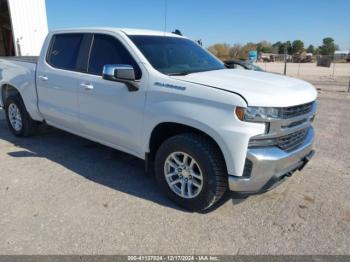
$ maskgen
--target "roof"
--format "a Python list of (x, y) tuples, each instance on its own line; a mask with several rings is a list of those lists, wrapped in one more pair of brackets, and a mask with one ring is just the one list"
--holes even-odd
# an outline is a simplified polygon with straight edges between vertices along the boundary
[(179, 38), (179, 35), (162, 31), (149, 30), (143, 29), (119, 29), (122, 31), (126, 34), (129, 35), (146, 35), (163, 36), (178, 36)]
[(346, 55), (350, 53), (350, 51), (348, 50), (339, 50), (334, 52), (336, 53), (334, 54), (346, 54)]
[(88, 27), (84, 28), (71, 28), (58, 30), (54, 30), (51, 32), (57, 33), (78, 32), (92, 32), (90, 31), (96, 32), (100, 32), (98, 31), (104, 32), (108, 31), (110, 32), (123, 33), (130, 36), (133, 35), (139, 35), (160, 36), (181, 37), (179, 35), (167, 32), (151, 30), (143, 29), (135, 29), (123, 28), (103, 27)]

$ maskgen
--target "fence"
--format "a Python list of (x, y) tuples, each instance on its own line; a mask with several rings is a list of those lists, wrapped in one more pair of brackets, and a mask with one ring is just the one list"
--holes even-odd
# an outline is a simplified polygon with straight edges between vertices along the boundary
[[(343, 61), (334, 60), (324, 56), (318, 59), (318, 62), (304, 63), (297, 63), (287, 62), (286, 71), (286, 75), (293, 76), (308, 76), (331, 77), (350, 77), (350, 63), (346, 63)], [(284, 74), (284, 68), (285, 64), (282, 62), (259, 62), (256, 64), (266, 71), (275, 73)]]

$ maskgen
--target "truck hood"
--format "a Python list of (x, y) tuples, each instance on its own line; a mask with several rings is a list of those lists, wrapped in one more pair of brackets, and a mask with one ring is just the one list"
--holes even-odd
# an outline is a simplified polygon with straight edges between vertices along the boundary
[(227, 91), (236, 93), (244, 97), (249, 106), (276, 107), (286, 107), (309, 103), (317, 99), (317, 93), (314, 87), (310, 84), (304, 81), (280, 75), (262, 72), (247, 70), (223, 69), (225, 70), (218, 70), (205, 72), (195, 73), (184, 76), (173, 76), (178, 80), (212, 87)]

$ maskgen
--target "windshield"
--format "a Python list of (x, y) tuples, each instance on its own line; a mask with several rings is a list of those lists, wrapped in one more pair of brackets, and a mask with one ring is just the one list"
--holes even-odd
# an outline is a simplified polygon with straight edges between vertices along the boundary
[(207, 52), (197, 44), (190, 40), (182, 38), (176, 37), (150, 36), (129, 36), (130, 38), (148, 60), (155, 69), (164, 74), (171, 75), (186, 75), (191, 73), (225, 69), (225, 65)]

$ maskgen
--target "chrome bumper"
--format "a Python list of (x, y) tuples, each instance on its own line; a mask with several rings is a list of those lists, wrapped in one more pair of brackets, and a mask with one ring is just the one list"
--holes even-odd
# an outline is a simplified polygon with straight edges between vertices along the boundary
[(314, 139), (314, 129), (311, 127), (303, 144), (292, 152), (286, 152), (276, 147), (262, 148), (257, 148), (249, 149), (246, 158), (252, 162), (252, 169), (249, 177), (243, 177), (229, 176), (229, 187), (231, 191), (250, 193), (255, 193), (268, 190), (277, 185), (287, 177), (292, 175), (295, 171), (300, 170), (304, 167), (314, 154), (312, 147)]

